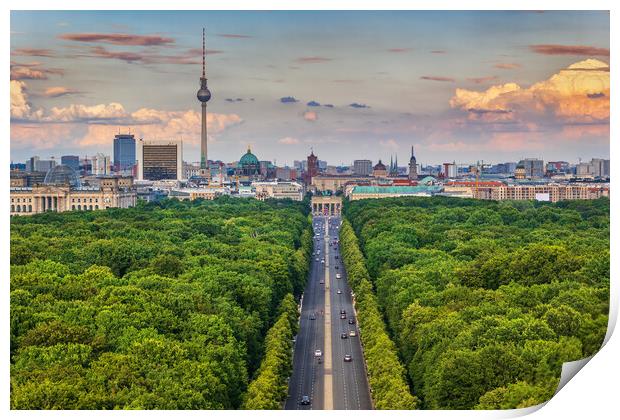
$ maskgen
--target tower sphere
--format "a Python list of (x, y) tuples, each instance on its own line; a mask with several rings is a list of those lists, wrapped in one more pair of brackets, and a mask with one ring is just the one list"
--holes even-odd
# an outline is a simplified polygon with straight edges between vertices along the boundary
[(204, 103), (209, 101), (211, 97), (211, 93), (209, 89), (205, 87), (206, 88), (201, 88), (197, 93), (197, 97), (199, 101)]

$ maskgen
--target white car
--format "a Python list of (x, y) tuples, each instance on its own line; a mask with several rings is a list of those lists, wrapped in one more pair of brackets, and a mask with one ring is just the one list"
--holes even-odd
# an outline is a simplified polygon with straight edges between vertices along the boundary
[(336, 279), (341, 279), (341, 274), (339, 273), (336, 274)]
[(314, 353), (314, 356), (317, 357), (321, 357), (322, 355), (322, 351), (320, 349), (316, 349)]
[(349, 331), (349, 335), (350, 337), (354, 337), (356, 336), (356, 332), (354, 330), (350, 330), (352, 331)]
[(321, 263), (324, 264), (325, 264), (325, 260), (323, 259), (321, 259)]

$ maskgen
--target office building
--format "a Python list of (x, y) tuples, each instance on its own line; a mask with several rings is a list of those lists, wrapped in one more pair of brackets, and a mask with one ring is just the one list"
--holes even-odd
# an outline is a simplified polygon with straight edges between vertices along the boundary
[(364, 160), (354, 160), (353, 165), (353, 173), (354, 175), (363, 176), (370, 176), (372, 173), (373, 166), (372, 165), (372, 161), (363, 159)]
[(518, 167), (522, 166), (525, 171), (525, 178), (542, 178), (545, 172), (544, 169), (544, 163), (542, 160), (534, 158), (527, 158), (520, 161), (517, 166)]
[(144, 140), (140, 139), (137, 143), (138, 175), (138, 180), (178, 180), (182, 179), (183, 169), (183, 154), (182, 141), (172, 140)]
[(66, 155), (61, 157), (61, 165), (64, 165), (69, 167), (73, 170), (77, 172), (79, 172), (80, 161), (79, 156), (73, 155)]
[(111, 171), (111, 161), (110, 156), (107, 156), (101, 153), (97, 153), (96, 155), (92, 157), (91, 162), (91, 173), (96, 176), (110, 175)]
[(118, 134), (114, 136), (113, 145), (113, 163), (114, 171), (118, 173), (127, 174), (133, 173), (133, 170), (136, 163), (136, 141), (133, 134)]

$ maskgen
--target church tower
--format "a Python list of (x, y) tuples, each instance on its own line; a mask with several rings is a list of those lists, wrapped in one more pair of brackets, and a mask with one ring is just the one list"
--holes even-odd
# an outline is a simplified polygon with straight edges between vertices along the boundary
[(409, 163), (409, 171), (408, 178), (411, 180), (416, 180), (418, 179), (417, 166), (417, 162), (414, 153), (413, 145), (411, 151), (411, 155)]

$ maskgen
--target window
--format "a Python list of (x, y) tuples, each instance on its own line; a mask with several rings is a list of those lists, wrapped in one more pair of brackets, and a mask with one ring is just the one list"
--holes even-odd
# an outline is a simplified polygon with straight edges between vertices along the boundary
[(11, 206), (11, 212), (15, 212), (15, 206), (13, 203)]
[(32, 212), (32, 205), (28, 205), (28, 212)]
[(77, 208), (79, 210), (81, 210), (81, 205), (78, 205)]
[[(93, 206), (91, 204), (89, 207), (89, 210), (93, 210)], [(92, 202), (92, 199), (91, 200)]]
[(99, 206), (97, 205), (95, 205), (95, 209), (98, 210), (99, 208)]
[(72, 205), (72, 210), (75, 210), (75, 205)]
[(19, 205), (17, 205), (17, 212), (21, 212), (21, 206)]

